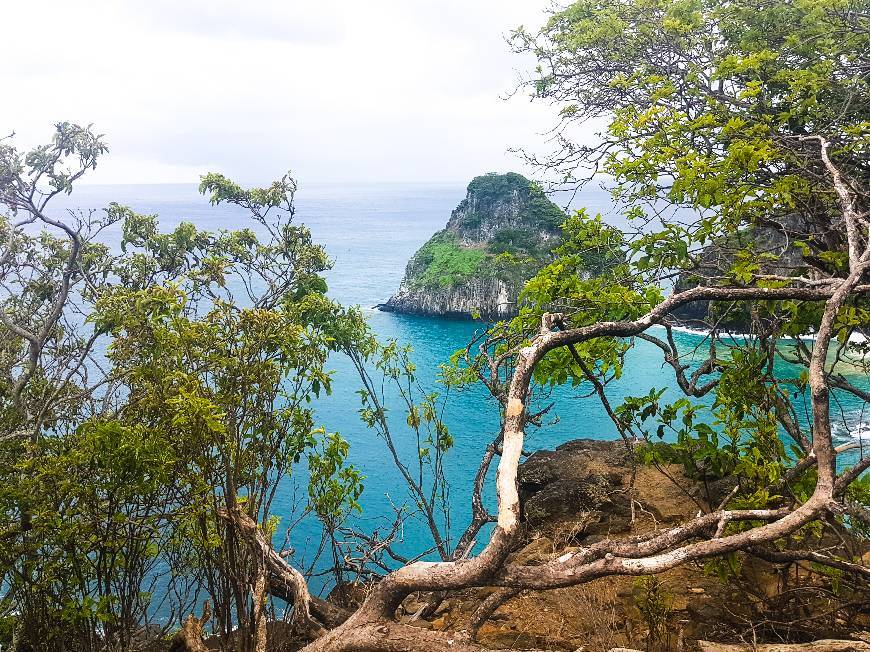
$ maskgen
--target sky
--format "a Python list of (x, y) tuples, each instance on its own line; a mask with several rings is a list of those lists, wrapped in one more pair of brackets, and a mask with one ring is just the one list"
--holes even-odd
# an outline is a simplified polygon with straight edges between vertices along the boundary
[(0, 107), (0, 133), (16, 132), (16, 146), (29, 147), (49, 140), (55, 122), (66, 120), (93, 125), (105, 135), (111, 151), (87, 178), (89, 183), (149, 183), (194, 182), (205, 171), (218, 171), (242, 182), (265, 183), (291, 169), (299, 181), (380, 182), (464, 182), (486, 171), (528, 171), (510, 147), (543, 148), (546, 130), (554, 124), (553, 108), (530, 100), (527, 92), (511, 95), (519, 75), (532, 69), (534, 61), (512, 53), (505, 39), (515, 26), (539, 27), (551, 0), (371, 0), (353, 2), (349, 0), (0, 0), (5, 58), (17, 63), (0, 67), (0, 81), (5, 97)]

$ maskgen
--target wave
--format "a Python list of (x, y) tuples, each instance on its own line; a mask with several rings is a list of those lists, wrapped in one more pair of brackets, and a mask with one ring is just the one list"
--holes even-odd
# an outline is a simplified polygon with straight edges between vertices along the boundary
[(870, 421), (864, 418), (850, 420), (847, 418), (846, 422), (838, 421), (832, 424), (832, 434), (834, 438), (843, 441), (870, 441)]
[[(673, 331), (694, 335), (700, 337), (706, 337), (711, 333), (710, 329), (698, 328), (692, 328), (687, 326), (671, 325)], [(729, 338), (737, 340), (744, 340), (756, 337), (754, 334), (737, 331), (731, 331), (727, 329), (720, 329), (720, 338), (722, 334)], [(868, 337), (861, 333), (851, 333), (848, 342), (854, 344), (862, 344), (868, 342)], [(782, 336), (781, 339), (786, 340), (794, 340), (815, 341), (816, 336), (813, 332), (808, 334), (797, 336)], [(653, 324), (651, 328), (665, 329), (665, 326), (661, 324)]]

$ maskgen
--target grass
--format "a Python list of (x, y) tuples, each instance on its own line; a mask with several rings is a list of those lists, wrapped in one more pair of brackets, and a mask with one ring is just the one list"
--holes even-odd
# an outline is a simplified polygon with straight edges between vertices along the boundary
[(415, 279), (415, 284), (427, 287), (451, 287), (458, 284), (476, 274), (487, 255), (483, 250), (459, 247), (453, 235), (443, 231), (432, 237), (417, 253), (415, 264), (424, 271)]

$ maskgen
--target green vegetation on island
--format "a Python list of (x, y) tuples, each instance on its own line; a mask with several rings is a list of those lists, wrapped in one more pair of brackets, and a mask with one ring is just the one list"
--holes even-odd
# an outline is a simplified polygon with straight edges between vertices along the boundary
[(414, 280), (414, 285), (421, 287), (450, 287), (458, 284), (478, 273), (482, 263), (487, 257), (486, 251), (480, 248), (462, 247), (458, 244), (458, 237), (452, 232), (445, 230), (439, 232), (434, 236), (415, 254), (414, 265), (419, 267), (423, 270)]
[(503, 318), (515, 314), (518, 295), (524, 282), (552, 260), (552, 252), (562, 241), (562, 225), (568, 216), (562, 209), (550, 200), (538, 185), (517, 173), (490, 173), (475, 178), (469, 183), (466, 196), (453, 212), (445, 228), (437, 233), (419, 249), (409, 262), (400, 291), (381, 307), (387, 310), (427, 314), (480, 315), (486, 318)]

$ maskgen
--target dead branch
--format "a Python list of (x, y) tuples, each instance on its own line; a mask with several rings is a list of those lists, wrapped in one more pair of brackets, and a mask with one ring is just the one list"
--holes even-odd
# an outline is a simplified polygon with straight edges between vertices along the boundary
[(169, 652), (210, 652), (204, 642), (204, 626), (211, 617), (211, 610), (209, 602), (205, 601), (203, 608), (203, 614), (201, 618), (197, 618), (192, 614), (188, 615), (187, 619), (182, 627), (173, 637), (170, 643)]

